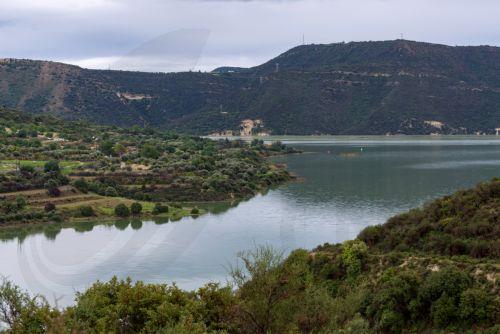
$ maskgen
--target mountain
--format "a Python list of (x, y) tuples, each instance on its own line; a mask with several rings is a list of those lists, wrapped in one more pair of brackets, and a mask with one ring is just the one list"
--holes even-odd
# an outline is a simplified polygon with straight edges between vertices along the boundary
[(75, 66), (43, 61), (5, 59), (0, 62), (0, 105), (35, 113), (50, 113), (69, 119), (85, 118), (100, 123), (125, 126), (146, 125), (198, 134), (207, 134), (229, 130), (247, 133), (298, 134), (432, 134), (495, 133), (495, 129), (500, 127), (500, 48), (489, 46), (456, 47), (403, 40), (374, 42), (359, 42), (298, 46), (261, 65), (252, 68), (222, 67), (208, 73), (193, 72), (177, 73), (150, 73), (83, 69)]

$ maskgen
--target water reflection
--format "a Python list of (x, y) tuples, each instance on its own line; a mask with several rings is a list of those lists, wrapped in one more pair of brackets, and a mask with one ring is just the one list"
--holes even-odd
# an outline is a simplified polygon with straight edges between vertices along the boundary
[[(129, 226), (134, 230), (138, 230), (142, 228), (143, 224), (143, 220), (135, 218), (131, 219), (123, 219), (112, 221), (96, 221), (90, 220), (61, 223), (48, 223), (29, 225), (13, 226), (6, 229), (0, 229), (0, 240), (3, 241), (17, 240), (21, 245), (27, 237), (39, 234), (43, 234), (47, 239), (54, 241), (60, 233), (62, 229), (72, 229), (76, 232), (81, 233), (92, 232), (95, 226), (104, 225), (113, 227), (121, 231), (126, 230)], [(234, 201), (232, 202), (202, 203), (185, 203), (186, 206), (190, 206), (195, 205), (214, 215), (221, 214), (232, 208), (236, 208), (241, 201)], [(182, 220), (182, 217), (152, 217), (149, 221), (157, 225), (162, 225), (171, 222), (177, 222)], [(193, 219), (200, 217), (195, 215), (189, 218)]]

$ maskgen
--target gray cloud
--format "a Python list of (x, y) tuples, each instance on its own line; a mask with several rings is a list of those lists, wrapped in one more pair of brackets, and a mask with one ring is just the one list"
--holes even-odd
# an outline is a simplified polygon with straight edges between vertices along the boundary
[[(2, 44), (0, 57), (12, 57), (60, 60), (90, 67), (106, 68), (147, 41), (167, 33), (183, 29), (202, 29), (211, 32), (195, 69), (207, 70), (221, 65), (250, 66), (260, 63), (302, 42), (303, 34), (307, 43), (326, 43), (355, 40), (383, 40), (399, 38), (401, 32), (408, 39), (456, 45), (500, 44), (500, 32), (497, 21), (500, 10), (500, 2), (492, 0), (471, 1), (467, 0), (422, 0), (418, 1), (402, 0), (160, 0), (19, 0), (0, 3), (0, 32)], [(186, 58), (185, 62), (168, 69), (162, 64), (158, 70), (186, 70), (193, 66), (193, 61)]]

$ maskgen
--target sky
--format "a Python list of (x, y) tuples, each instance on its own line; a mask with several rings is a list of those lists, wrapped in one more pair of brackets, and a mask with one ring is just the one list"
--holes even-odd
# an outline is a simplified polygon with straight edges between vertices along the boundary
[(494, 0), (0, 0), (0, 58), (27, 58), (59, 61), (89, 68), (136, 70), (164, 72), (194, 70), (208, 71), (220, 66), (253, 66), (264, 62), (295, 46), (302, 44), (378, 40), (390, 40), (399, 38), (452, 45), (489, 45), (500, 46), (500, 0)]

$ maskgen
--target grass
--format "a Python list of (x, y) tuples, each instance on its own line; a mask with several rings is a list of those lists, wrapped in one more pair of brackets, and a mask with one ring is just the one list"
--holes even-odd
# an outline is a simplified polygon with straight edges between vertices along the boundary
[[(17, 164), (30, 166), (38, 168), (43, 168), (47, 160), (0, 160), (0, 171), (11, 171), (16, 169)], [(78, 161), (74, 161), (70, 160), (66, 161), (62, 160), (64, 161), (59, 161), (59, 165), (61, 169), (62, 174), (68, 175), (74, 171), (78, 167), (83, 165), (85, 163)]]

